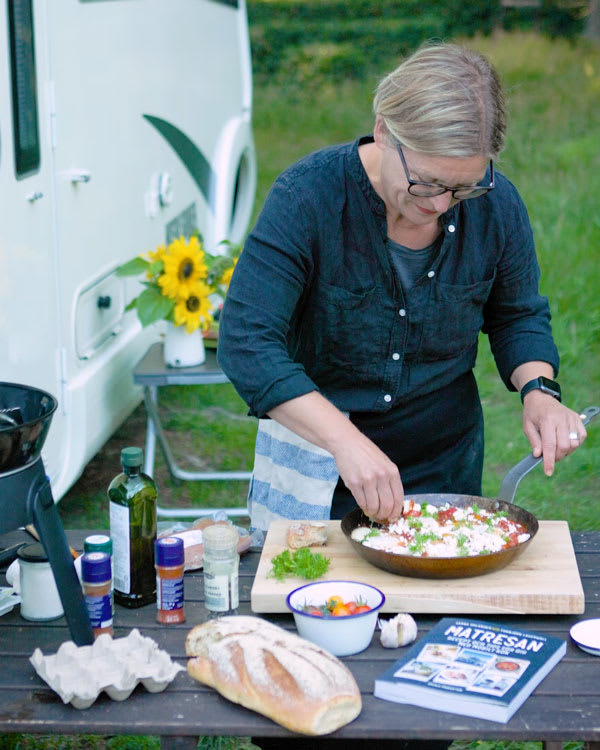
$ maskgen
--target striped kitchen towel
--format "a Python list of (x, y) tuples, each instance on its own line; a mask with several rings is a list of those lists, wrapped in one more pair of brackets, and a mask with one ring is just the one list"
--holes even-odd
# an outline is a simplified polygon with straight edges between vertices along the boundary
[(260, 418), (256, 439), (254, 468), (249, 490), (248, 503), (252, 527), (266, 531), (271, 521), (280, 518), (318, 520), (329, 519), (332, 500), (339, 474), (332, 454), (304, 439), (274, 420)]

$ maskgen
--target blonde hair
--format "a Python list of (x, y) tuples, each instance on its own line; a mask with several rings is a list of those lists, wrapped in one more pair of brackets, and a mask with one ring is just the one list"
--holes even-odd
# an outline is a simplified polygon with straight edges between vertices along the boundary
[(381, 118), (390, 136), (411, 150), (433, 155), (459, 157), (481, 155), (495, 159), (503, 147), (506, 128), (506, 116), (504, 96), (499, 77), (489, 62), (480, 54), (453, 44), (426, 44), (405, 60), (391, 73), (381, 80), (377, 88), (373, 104), (374, 113)]

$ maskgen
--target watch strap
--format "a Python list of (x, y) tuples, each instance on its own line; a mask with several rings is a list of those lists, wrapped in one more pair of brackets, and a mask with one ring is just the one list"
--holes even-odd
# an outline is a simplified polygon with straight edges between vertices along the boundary
[(539, 390), (552, 396), (560, 402), (561, 400), (561, 392), (560, 385), (556, 382), (545, 377), (541, 376), (527, 382), (520, 391), (520, 395), (522, 403), (524, 402), (524, 398), (531, 390)]

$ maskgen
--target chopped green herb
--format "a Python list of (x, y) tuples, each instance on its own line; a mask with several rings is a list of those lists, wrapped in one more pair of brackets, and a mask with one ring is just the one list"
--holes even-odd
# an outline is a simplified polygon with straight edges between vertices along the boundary
[(413, 544), (409, 545), (408, 549), (413, 553), (418, 553), (422, 552), (425, 546), (428, 542), (441, 541), (441, 538), (431, 531), (427, 533), (416, 533), (414, 539)]
[(326, 573), (330, 564), (330, 559), (319, 553), (313, 553), (309, 548), (306, 547), (295, 550), (292, 554), (288, 549), (271, 559), (272, 567), (268, 575), (281, 581), (290, 576), (296, 576), (308, 580), (312, 580), (320, 577)]
[(374, 527), (362, 538), (362, 543), (364, 543), (367, 539), (381, 535), (380, 534), (380, 529), (376, 527)]

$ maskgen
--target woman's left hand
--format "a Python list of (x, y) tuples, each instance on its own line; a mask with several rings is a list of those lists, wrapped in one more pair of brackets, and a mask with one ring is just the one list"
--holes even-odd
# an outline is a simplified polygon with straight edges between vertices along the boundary
[(566, 407), (553, 397), (538, 390), (534, 390), (525, 395), (523, 409), (523, 430), (531, 445), (532, 451), (535, 457), (543, 456), (544, 473), (549, 477), (553, 474), (555, 463), (571, 453), (579, 447), (586, 438), (587, 433), (578, 413)]

